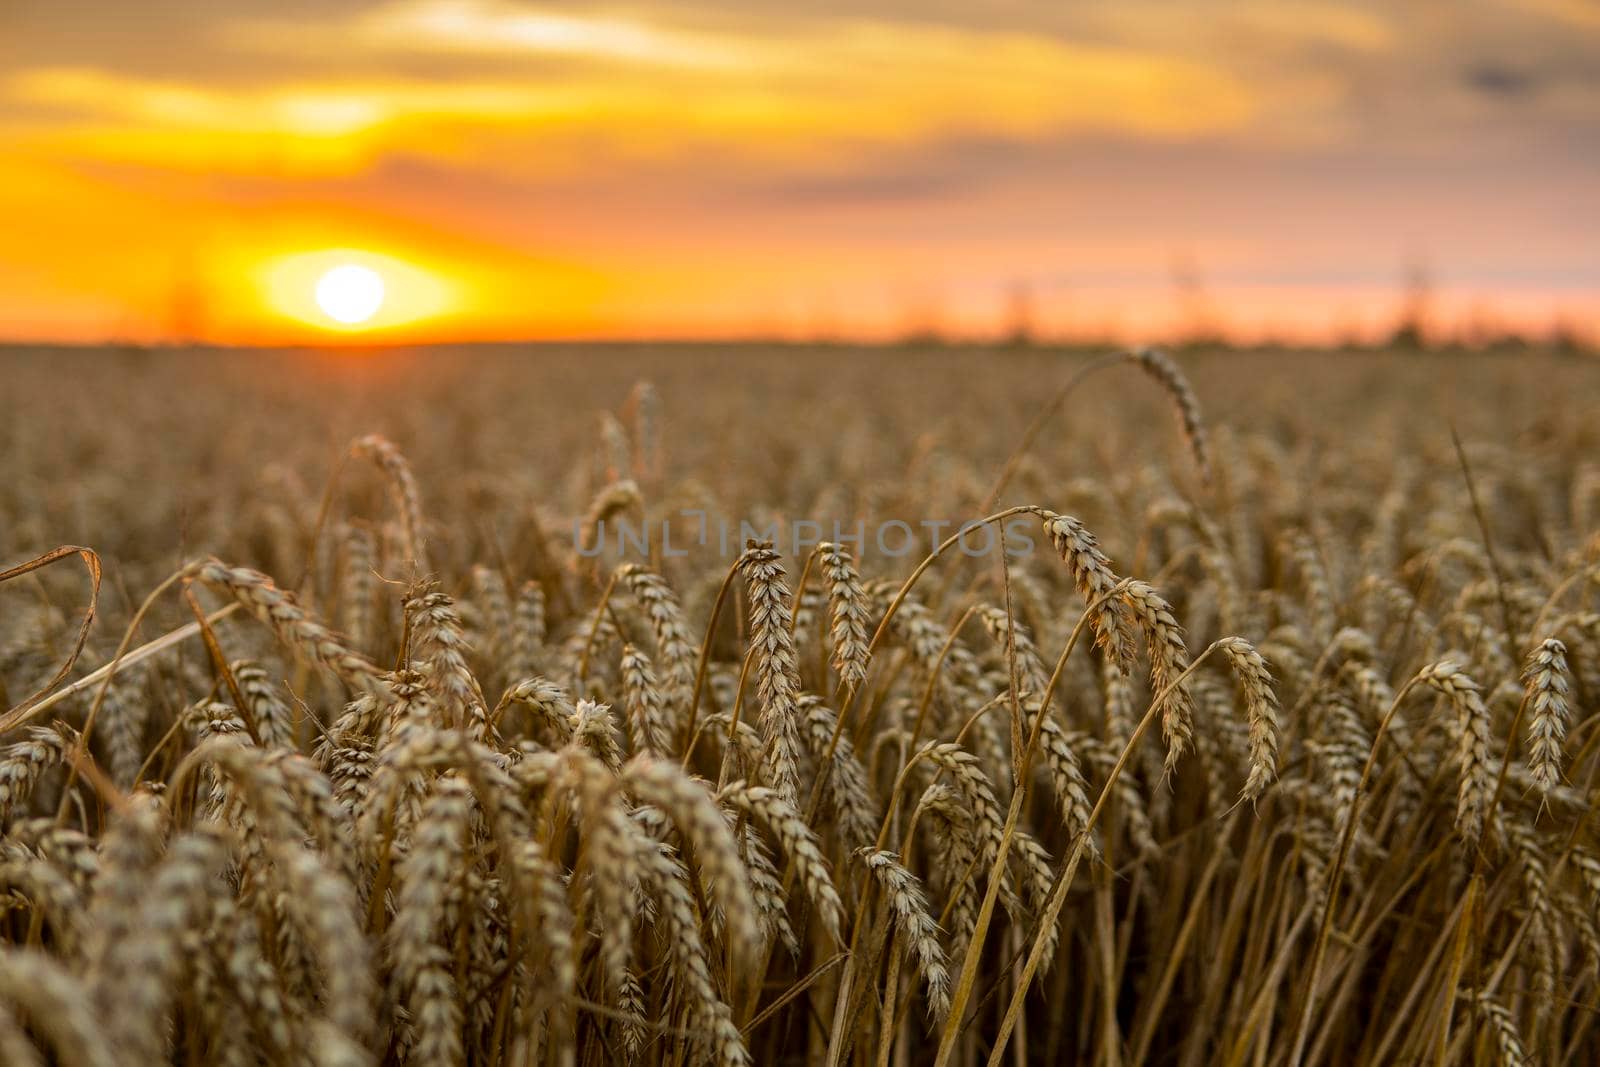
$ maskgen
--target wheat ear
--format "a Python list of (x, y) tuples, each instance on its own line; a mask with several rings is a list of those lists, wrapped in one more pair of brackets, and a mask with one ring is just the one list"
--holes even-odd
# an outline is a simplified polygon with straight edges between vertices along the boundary
[(362, 437), (351, 443), (352, 457), (371, 459), (377, 464), (389, 481), (390, 489), (400, 516), (406, 557), (418, 573), (424, 573), (428, 570), (420, 494), (411, 467), (396, 445), (384, 437), (375, 434)]
[(1082, 523), (1070, 516), (1041, 511), (1044, 531), (1072, 572), (1077, 589), (1091, 613), (1096, 647), (1125, 674), (1131, 673), (1137, 655), (1128, 613), (1119, 600), (1109, 595), (1120, 580), (1111, 569), (1109, 559), (1100, 549), (1097, 541)]
[(228, 566), (213, 558), (193, 566), (195, 577), (232, 597), (270, 626), (285, 645), (303, 652), (358, 690), (382, 690), (381, 671), (366, 657), (352, 648), (297, 603), (293, 594), (278, 587), (269, 576), (246, 568)]
[(1264, 659), (1250, 643), (1239, 637), (1227, 637), (1217, 644), (1229, 663), (1245, 696), (1249, 733), (1249, 767), (1247, 779), (1240, 795), (1241, 801), (1254, 802), (1276, 777), (1278, 748), (1279, 706), (1269, 670)]
[(870, 607), (854, 563), (841, 545), (831, 542), (824, 542), (818, 546), (819, 557), (827, 583), (831, 620), (832, 661), (842, 683), (853, 691), (865, 677), (869, 652), (869, 625)]
[(1529, 771), (1541, 793), (1546, 794), (1560, 782), (1563, 744), (1570, 719), (1569, 693), (1570, 679), (1566, 658), (1566, 646), (1559, 640), (1551, 638), (1541, 642), (1527, 658), (1522, 674), (1531, 715), (1527, 733)]
[(1164, 768), (1169, 774), (1191, 745), (1193, 729), (1193, 700), (1186, 684), (1180, 680), (1189, 667), (1189, 658), (1182, 631), (1168, 603), (1149, 585), (1140, 581), (1131, 581), (1123, 593), (1123, 599), (1144, 631), (1149, 652), (1151, 689), (1158, 694), (1171, 689), (1162, 706), (1162, 729), (1167, 748)]
[(751, 644), (758, 681), (758, 697), (762, 708), (759, 722), (766, 750), (763, 769), (774, 787), (792, 803), (798, 795), (799, 763), (801, 751), (800, 716), (797, 704), (801, 689), (792, 626), (790, 592), (783, 579), (785, 572), (771, 543), (751, 540), (736, 565), (747, 580), (750, 610)]
[(843, 918), (843, 905), (833, 883), (814, 834), (794, 805), (772, 789), (735, 782), (724, 788), (718, 798), (728, 801), (766, 827), (778, 841), (795, 866), (805, 890), (829, 936), (838, 942)]
[(1128, 353), (1131, 359), (1166, 389), (1177, 407), (1185, 436), (1196, 465), (1205, 481), (1209, 482), (1213, 474), (1208, 437), (1202, 416), (1198, 397), (1180, 368), (1166, 353), (1152, 347), (1143, 347)]
[(929, 1016), (936, 1021), (942, 1021), (948, 1013), (950, 1004), (950, 976), (939, 937), (939, 928), (929, 909), (926, 895), (919, 880), (901, 864), (893, 853), (865, 847), (857, 853), (882, 887), (894, 919), (896, 932), (915, 957), (925, 989)]
[(1456, 829), (1469, 846), (1475, 846), (1481, 836), (1492, 786), (1489, 768), (1490, 715), (1482, 699), (1480, 687), (1453, 660), (1444, 660), (1423, 668), (1419, 675), (1421, 680), (1448, 698), (1456, 713), (1455, 730), (1459, 776)]

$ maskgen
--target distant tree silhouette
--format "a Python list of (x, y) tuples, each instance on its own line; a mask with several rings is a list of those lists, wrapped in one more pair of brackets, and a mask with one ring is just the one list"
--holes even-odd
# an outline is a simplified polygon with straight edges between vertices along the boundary
[(937, 294), (927, 290), (912, 290), (905, 298), (904, 324), (899, 340), (901, 345), (907, 347), (935, 347), (947, 343), (948, 338), (943, 323)]
[(165, 331), (169, 341), (176, 344), (189, 345), (199, 343), (205, 336), (208, 326), (208, 301), (194, 252), (186, 251), (180, 255), (174, 265), (171, 286), (168, 296), (167, 321)]
[(1590, 339), (1586, 337), (1579, 324), (1566, 314), (1558, 313), (1555, 318), (1550, 340), (1552, 350), (1563, 355), (1583, 355), (1591, 353), (1593, 349)]

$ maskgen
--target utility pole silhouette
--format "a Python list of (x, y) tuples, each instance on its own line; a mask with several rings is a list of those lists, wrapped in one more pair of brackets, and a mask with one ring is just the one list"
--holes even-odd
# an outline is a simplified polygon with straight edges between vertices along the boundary
[(1222, 335), (1215, 312), (1205, 288), (1202, 272), (1196, 260), (1186, 252), (1172, 260), (1171, 278), (1180, 320), (1180, 343), (1190, 347), (1221, 345)]
[(1020, 348), (1032, 347), (1037, 340), (1034, 299), (1032, 289), (1026, 281), (1018, 279), (1010, 287), (1008, 297), (1008, 308), (1003, 343), (1009, 347)]
[(1413, 260), (1405, 270), (1401, 308), (1395, 328), (1390, 338), (1390, 346), (1396, 349), (1415, 352), (1424, 350), (1428, 345), (1428, 323), (1433, 293), (1431, 276), (1425, 261), (1419, 257)]

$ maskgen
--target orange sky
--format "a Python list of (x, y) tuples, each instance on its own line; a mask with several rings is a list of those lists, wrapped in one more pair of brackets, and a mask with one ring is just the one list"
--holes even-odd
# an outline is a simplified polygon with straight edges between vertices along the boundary
[[(1160, 338), (1201, 323), (1242, 337), (1379, 335), (1394, 321), (1405, 270), (1425, 267), (1442, 330), (1542, 329), (1559, 320), (1591, 333), (1600, 321), (1600, 8), (1587, 0), (1318, 4), (1257, 0), (1123, 0), (1113, 3), (830, 2), (536, 3), (517, 0), (51, 0), (9, 0), (0, 22), (0, 337), (67, 340), (203, 338), (227, 343), (668, 336), (890, 337), (917, 330), (992, 336), (1023, 302), (1040, 333)], [(371, 265), (388, 283), (387, 302), (367, 329), (335, 333), (311, 296), (320, 272), (346, 261)]]

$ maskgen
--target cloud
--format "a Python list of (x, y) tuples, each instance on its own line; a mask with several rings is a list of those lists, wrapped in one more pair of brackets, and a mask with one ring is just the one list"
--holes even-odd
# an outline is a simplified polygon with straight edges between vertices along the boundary
[[(61, 44), (49, 15), (28, 16), (45, 46), (0, 65), (0, 129), (59, 151), (179, 168), (249, 169), (265, 156), (286, 174), (343, 173), (398, 154), (479, 162), (504, 172), (603, 169), (674, 157), (687, 167), (706, 155), (767, 161), (777, 172), (794, 165), (798, 196), (818, 163), (958, 140), (1039, 141), (1110, 136), (1157, 143), (1228, 139), (1298, 151), (1334, 143), (1430, 143), (1479, 132), (1499, 101), (1516, 96), (1577, 122), (1595, 115), (1592, 40), (1552, 28), (1571, 13), (1561, 0), (1472, 0), (1453, 14), (1360, 1), (1342, 4), (1239, 0), (1124, 0), (1115, 4), (968, 6), (934, 0), (823, 4), (802, 9), (768, 0), (636, 4), (532, 3), (519, 0), (335, 0), (327, 6), (247, 0), (225, 7), (170, 0), (144, 21), (108, 13), (118, 31)], [(127, 61), (139, 40), (164, 65)]]
[(1463, 83), (1476, 92), (1493, 97), (1513, 98), (1526, 96), (1538, 88), (1538, 79), (1527, 72), (1492, 64), (1479, 64), (1468, 68), (1462, 75)]
[[(314, 26), (256, 21), (218, 28), (222, 40), (249, 40), (256, 53), (289, 51), (299, 65), (287, 76), (264, 67), (252, 78), (158, 77), (84, 65), (28, 67), (0, 81), (0, 123), (6, 109), (57, 150), (173, 168), (249, 169), (267, 158), (286, 173), (323, 173), (367, 165), (386, 154), (502, 160), (513, 147), (542, 167), (589, 152), (603, 166), (616, 159), (694, 158), (709, 151), (771, 161), (825, 159), (839, 154), (960, 137), (1030, 138), (1107, 132), (1158, 140), (1180, 140), (1246, 130), (1263, 106), (1258, 93), (1243, 81), (1204, 63), (1125, 45), (1072, 43), (1041, 34), (858, 19), (746, 22), (713, 35), (616, 15), (559, 14), (501, 0), (405, 0)], [(430, 56), (451, 66), (422, 75), (379, 61), (395, 53)], [(481, 52), (559, 57), (562, 61), (485, 67), (474, 58)], [(329, 69), (309, 74), (303, 65), (325, 55)]]
[(1600, 31), (1600, 7), (1590, 0), (1507, 0), (1510, 6), (1543, 16), (1568, 26), (1590, 31)]
[(362, 51), (386, 56), (441, 55), (467, 58), (572, 56), (654, 66), (695, 68), (744, 65), (740, 56), (715, 34), (691, 32), (655, 24), (644, 18), (565, 11), (506, 0), (395, 0), (344, 17), (336, 24), (269, 18), (228, 22), (218, 28), (217, 39), (244, 52), (328, 57)]
[(1096, 280), (1167, 291), (1172, 257), (1186, 251), (1215, 283), (1387, 284), (1402, 254), (1425, 248), (1442, 268), (1483, 279), (1596, 279), (1592, 190), (1600, 177), (1600, 9), (1586, 0), (1466, 0), (1454, 5), (1217, 0), (975, 4), (949, 0), (418, 0), (89, 0), (23, 6), (0, 36), (0, 196), (0, 262), (29, 265), (0, 290), (0, 318), (52, 299), (71, 310), (87, 292), (132, 316), (160, 305), (162, 282), (148, 265), (217, 245), (219, 287), (262, 258), (354, 242), (473, 282), (477, 329), (491, 306), (525, 314), (527, 278), (541, 279), (541, 308), (592, 308), (596, 326), (738, 316), (792, 293), (834, 294), (842, 310), (909, 285), (988, 296), (1020, 276), (1092, 291)]

